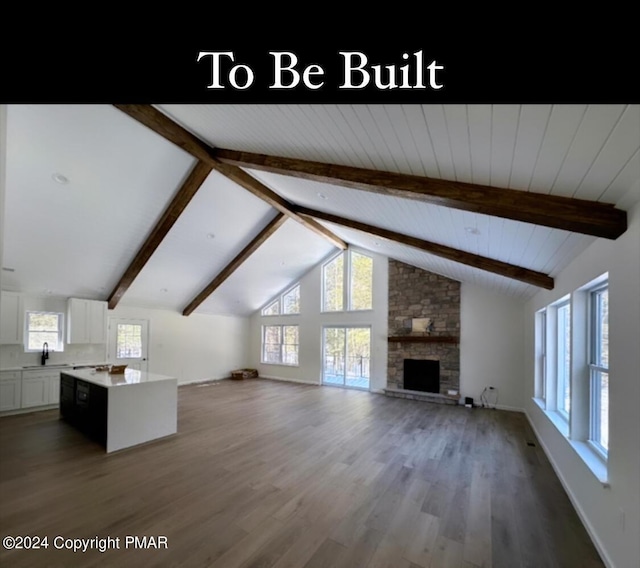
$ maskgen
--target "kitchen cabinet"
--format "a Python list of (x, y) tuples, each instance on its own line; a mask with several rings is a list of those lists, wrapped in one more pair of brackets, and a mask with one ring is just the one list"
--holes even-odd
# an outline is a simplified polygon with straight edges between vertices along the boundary
[(45, 406), (59, 403), (60, 389), (60, 370), (34, 370), (32, 371), (23, 371), (22, 376), (21, 399), (21, 408), (28, 408), (40, 406)]
[(69, 298), (67, 305), (67, 343), (72, 344), (102, 344), (106, 343), (107, 310), (107, 302), (103, 301), (91, 300), (75, 298)]
[(22, 344), (23, 340), (24, 316), (24, 307), (22, 294), (16, 292), (6, 291), (0, 292), (0, 344)]
[(0, 412), (19, 409), (21, 406), (21, 388), (22, 384), (21, 373), (20, 371), (2, 371), (0, 374)]

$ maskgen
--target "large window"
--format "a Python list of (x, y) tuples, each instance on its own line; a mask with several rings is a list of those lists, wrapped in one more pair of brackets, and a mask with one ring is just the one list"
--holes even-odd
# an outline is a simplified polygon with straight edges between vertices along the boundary
[(264, 316), (300, 314), (300, 285), (297, 284), (280, 295), (261, 310), (261, 314)]
[(298, 365), (299, 336), (297, 325), (266, 325), (262, 327), (262, 363), (288, 365)]
[(63, 314), (55, 312), (31, 311), (27, 311), (25, 325), (25, 351), (29, 352), (38, 351), (42, 351), (46, 342), (48, 350), (55, 351), (63, 351), (64, 346), (63, 341)]
[(610, 392), (609, 351), (609, 293), (607, 273), (575, 290), (568, 296), (536, 312), (535, 357), (535, 400), (596, 476), (603, 481), (607, 480), (607, 463), (609, 443), (609, 396)]
[(323, 266), (322, 275), (323, 292), (322, 303), (322, 311), (329, 312), (349, 310), (353, 311), (373, 309), (373, 259), (366, 255), (353, 251), (348, 251), (337, 256)]
[(608, 451), (609, 438), (608, 433), (609, 379), (609, 334), (608, 311), (608, 285), (604, 283), (590, 291), (590, 330), (590, 358), (589, 362), (590, 380), (590, 440), (598, 450), (604, 453)]

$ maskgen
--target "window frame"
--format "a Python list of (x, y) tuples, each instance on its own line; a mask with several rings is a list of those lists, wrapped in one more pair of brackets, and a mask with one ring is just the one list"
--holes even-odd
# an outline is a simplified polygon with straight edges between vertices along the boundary
[[(298, 324), (263, 324), (261, 331), (261, 363), (268, 365), (278, 365), (294, 367), (299, 367), (299, 362), (300, 330)], [(268, 361), (266, 357), (266, 353), (265, 349), (267, 344), (265, 340), (267, 332), (267, 328), (279, 328), (279, 354), (278, 361)], [(285, 362), (285, 346), (295, 346), (296, 362), (292, 363)], [(296, 328), (297, 343), (286, 343), (285, 340), (286, 336), (285, 329), (288, 327)]]
[[(589, 289), (589, 315), (588, 319), (589, 345), (589, 357), (588, 361), (589, 375), (589, 434), (588, 441), (605, 460), (608, 455), (608, 443), (606, 448), (601, 442), (602, 425), (601, 418), (601, 399), (599, 395), (601, 390), (601, 373), (606, 374), (608, 379), (610, 375), (608, 360), (606, 367), (597, 359), (600, 349), (602, 322), (599, 316), (600, 312), (598, 299), (604, 291), (608, 292), (608, 279)], [(607, 313), (607, 324), (609, 319)]]
[(24, 331), (24, 338), (23, 345), (25, 353), (36, 353), (42, 352), (42, 347), (33, 349), (29, 347), (29, 337), (30, 333), (38, 333), (35, 331), (30, 331), (30, 314), (43, 315), (53, 315), (57, 316), (58, 322), (57, 330), (53, 330), (48, 333), (56, 332), (58, 336), (57, 341), (55, 346), (48, 346), (50, 351), (63, 352), (64, 350), (64, 328), (65, 322), (64, 313), (56, 311), (46, 310), (25, 310)]
[[(571, 386), (573, 352), (572, 354), (571, 323), (572, 311), (570, 297), (553, 305), (556, 311), (556, 329), (555, 333), (556, 351), (555, 369), (556, 411), (561, 417), (565, 421), (569, 422), (571, 414), (571, 405), (572, 390)], [(568, 353), (569, 359), (568, 367), (566, 374), (562, 373), (562, 381), (560, 380), (561, 374), (560, 370), (561, 366), (560, 357), (560, 332), (558, 312), (563, 308), (568, 308), (568, 319), (569, 327), (565, 327), (563, 337), (567, 342), (567, 336), (564, 334), (568, 334), (568, 339), (569, 345), (564, 355)], [(564, 405), (565, 395), (567, 383), (569, 388), (569, 408), (565, 410)]]

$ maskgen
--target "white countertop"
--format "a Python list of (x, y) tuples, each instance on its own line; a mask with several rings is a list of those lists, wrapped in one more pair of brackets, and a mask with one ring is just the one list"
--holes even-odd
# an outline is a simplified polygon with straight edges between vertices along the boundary
[(69, 369), (62, 371), (67, 375), (107, 388), (124, 386), (145, 383), (154, 383), (164, 381), (175, 381), (177, 387), (177, 378), (169, 376), (161, 375), (127, 368), (123, 374), (114, 374), (107, 372), (98, 372), (93, 369)]
[(7, 371), (11, 371), (54, 370), (72, 369), (75, 367), (94, 367), (102, 365), (107, 365), (108, 363), (77, 362), (79, 363), (54, 363), (42, 365), (25, 365), (21, 366), (5, 367), (0, 368), (0, 372)]

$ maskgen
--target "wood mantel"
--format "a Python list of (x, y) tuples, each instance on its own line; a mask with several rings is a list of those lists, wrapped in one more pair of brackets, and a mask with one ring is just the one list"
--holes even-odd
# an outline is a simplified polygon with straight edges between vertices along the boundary
[(455, 336), (438, 336), (430, 335), (432, 336), (407, 335), (405, 336), (388, 336), (388, 342), (421, 343), (459, 343), (459, 338)]

